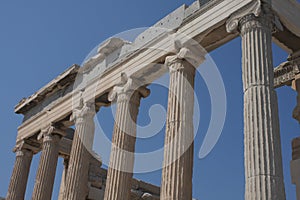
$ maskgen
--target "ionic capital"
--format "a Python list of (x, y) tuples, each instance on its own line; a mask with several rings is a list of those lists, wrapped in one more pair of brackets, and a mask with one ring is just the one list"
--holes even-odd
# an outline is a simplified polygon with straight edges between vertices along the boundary
[(34, 153), (30, 150), (28, 149), (19, 149), (14, 151), (16, 152), (16, 157), (18, 157), (29, 156), (33, 154)]
[(78, 108), (74, 109), (72, 114), (70, 118), (71, 121), (75, 121), (76, 124), (80, 123), (84, 123), (87, 120), (93, 120), (94, 117), (96, 113), (95, 108), (95, 103), (93, 102), (85, 102), (84, 104), (82, 99), (80, 105)]
[[(226, 29), (228, 33), (229, 33), (233, 32), (237, 30), (241, 32), (247, 31), (249, 29), (257, 27), (267, 27), (273, 29), (275, 31), (279, 30), (283, 30), (283, 28), (278, 17), (273, 14), (270, 3), (266, 2), (263, 0), (255, 0), (247, 6), (233, 14), (227, 21), (226, 24)], [(247, 26), (242, 28), (245, 30), (241, 30), (242, 26), (247, 23)], [(261, 17), (262, 15), (266, 16), (262, 19)], [(249, 23), (246, 22), (251, 22)]]
[(44, 139), (44, 141), (49, 141), (53, 139), (51, 138), (55, 135), (58, 135), (60, 139), (61, 138), (64, 137), (66, 134), (67, 133), (56, 125), (54, 124), (52, 124), (42, 129), (40, 133), (37, 138), (39, 140)]
[[(204, 53), (202, 50), (198, 50), (190, 48), (184, 47), (179, 50), (179, 51), (176, 55), (168, 56), (166, 57), (165, 61), (165, 65), (169, 68), (170, 72), (175, 72), (184, 69), (186, 66), (180, 64), (184, 61), (186, 61), (190, 63), (194, 68), (198, 67), (199, 64), (205, 60)], [(176, 64), (179, 63), (179, 65)]]
[(34, 143), (26, 140), (23, 140), (20, 142), (14, 147), (13, 152), (17, 153), (16, 154), (16, 156), (20, 156), (29, 155), (34, 153), (38, 153), (40, 150), (39, 144), (38, 143)]
[(118, 101), (125, 100), (130, 100), (130, 99), (136, 91), (139, 97), (138, 98), (142, 97), (145, 98), (150, 95), (150, 90), (145, 87), (142, 82), (135, 78), (127, 77), (128, 76), (124, 73), (122, 73), (121, 76), (121, 82), (119, 86), (115, 86), (110, 93), (109, 92), (108, 99), (109, 101), (113, 101), (117, 99)]

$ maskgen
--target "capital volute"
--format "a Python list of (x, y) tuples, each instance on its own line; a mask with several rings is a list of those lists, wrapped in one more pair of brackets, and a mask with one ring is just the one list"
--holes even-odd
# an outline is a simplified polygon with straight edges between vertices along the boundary
[(226, 29), (228, 33), (230, 33), (238, 29), (240, 22), (241, 19), (248, 15), (253, 15), (257, 17), (261, 14), (262, 10), (262, 4), (261, 0), (256, 0), (251, 3), (243, 9), (235, 13), (227, 20), (226, 25)]
[[(250, 28), (261, 26), (262, 27), (269, 26), (269, 28), (276, 30), (274, 31), (283, 30), (282, 24), (280, 22), (279, 18), (275, 15), (272, 12), (270, 3), (266, 2), (263, 1), (265, 0), (255, 0), (242, 9), (231, 15), (229, 19), (227, 20), (226, 25), (226, 29), (228, 33), (230, 33), (236, 31), (241, 31), (242, 33), (242, 25), (247, 24), (248, 27), (243, 27), (247, 30)], [(260, 18), (260, 16), (264, 16), (264, 18)], [(258, 23), (258, 20), (262, 21)]]
[(199, 64), (205, 60), (204, 54), (203, 50), (192, 48), (182, 47), (176, 55), (168, 56), (167, 56), (165, 60), (165, 64), (170, 70), (170, 72), (173, 72), (181, 70), (185, 68), (184, 64), (183, 66), (182, 63), (184, 61), (188, 61), (194, 68), (198, 67)]
[(150, 90), (145, 87), (143, 83), (139, 80), (135, 78), (129, 77), (124, 73), (122, 73), (121, 76), (121, 83), (113, 88), (110, 92), (108, 96), (108, 100), (110, 101), (126, 99), (130, 99), (132, 95), (134, 95), (135, 91), (140, 97), (146, 98), (150, 94)]
[(42, 129), (40, 133), (37, 138), (37, 140), (41, 140), (43, 137), (44, 141), (52, 140), (52, 137), (56, 135), (60, 137), (57, 138), (61, 138), (65, 136), (66, 134), (66, 132), (59, 127), (59, 126), (55, 124), (51, 124)]
[(26, 144), (23, 140), (22, 142), (18, 144), (14, 147), (13, 152), (21, 154), (18, 152), (21, 152), (25, 150), (26, 151), (27, 149), (27, 151), (31, 149), (25, 148), (24, 148)]
[(13, 152), (15, 152), (17, 156), (31, 155), (39, 152), (40, 151), (40, 147), (38, 143), (36, 142), (31, 142), (25, 139), (17, 143), (13, 150)]
[(93, 120), (94, 117), (96, 113), (95, 107), (95, 103), (93, 102), (83, 102), (83, 99), (81, 99), (81, 102), (78, 108), (74, 109), (72, 114), (70, 118), (71, 121), (75, 121), (76, 124), (85, 122), (87, 120)]

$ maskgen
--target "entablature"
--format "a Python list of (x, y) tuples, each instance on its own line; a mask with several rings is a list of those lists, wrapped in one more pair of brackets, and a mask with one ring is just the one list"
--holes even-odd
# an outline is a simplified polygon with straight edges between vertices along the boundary
[[(16, 113), (25, 115), (23, 124), (19, 127), (18, 132), (17, 141), (29, 137), (38, 132), (43, 124), (50, 122), (56, 122), (67, 119), (71, 115), (74, 101), (78, 101), (83, 96), (77, 95), (78, 91), (71, 90), (71, 86), (78, 75), (94, 70), (105, 61), (105, 69), (101, 71), (101, 76), (92, 76), (82, 89), (85, 94), (86, 102), (95, 99), (108, 104), (107, 95), (112, 88), (119, 83), (121, 78), (120, 74), (125, 72), (132, 77), (138, 78), (145, 83), (150, 83), (168, 71), (163, 65), (166, 56), (168, 56), (174, 47), (174, 36), (179, 38), (183, 44), (187, 43), (191, 38), (196, 41), (209, 52), (230, 41), (238, 36), (238, 32), (227, 33), (226, 28), (226, 22), (231, 15), (252, 3), (259, 0), (212, 0), (202, 5), (197, 1), (190, 6), (183, 5), (151, 27), (139, 35), (132, 43), (111, 38), (103, 43), (99, 48), (96, 54), (86, 60), (80, 69), (78, 65), (74, 65), (61, 75), (52, 81), (32, 96), (20, 102), (15, 109)], [(283, 32), (274, 33), (274, 41), (289, 52), (295, 51), (300, 34), (300, 13), (300, 9), (299, 4), (292, 0), (273, 0), (272, 7), (284, 27)], [(111, 56), (109, 62), (102, 57), (106, 54)], [(46, 102), (48, 97), (48, 102), (43, 104), (42, 101)], [(161, 30), (157, 32), (154, 30)], [(182, 37), (184, 35), (189, 37)], [(88, 93), (91, 91), (95, 93)]]

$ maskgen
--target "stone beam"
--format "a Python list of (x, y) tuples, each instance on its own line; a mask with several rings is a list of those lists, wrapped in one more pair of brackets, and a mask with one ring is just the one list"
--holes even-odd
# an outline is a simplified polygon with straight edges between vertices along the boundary
[[(238, 36), (238, 32), (227, 33), (225, 26), (226, 20), (235, 12), (246, 7), (252, 2), (257, 0), (212, 0), (212, 1), (197, 9), (197, 2), (194, 3), (192, 8), (186, 8), (185, 17), (180, 25), (176, 26), (177, 33), (181, 33), (176, 37), (184, 43), (191, 37), (198, 42), (209, 52), (230, 41), (234, 38)], [(99, 76), (90, 81), (85, 89), (85, 96), (87, 100), (100, 97), (107, 94), (116, 84), (120, 82), (120, 73), (125, 72), (129, 72), (129, 76), (139, 78), (143, 78), (145, 82), (150, 83), (168, 71), (153, 63), (162, 64), (169, 52), (164, 49), (172, 50), (173, 42), (170, 38), (170, 34), (175, 32), (169, 32), (171, 33), (159, 35), (145, 46), (140, 51), (136, 51), (128, 56), (124, 59), (119, 59), (110, 66), (101, 77)], [(57, 122), (71, 115), (73, 105), (72, 101), (78, 102), (80, 98), (80, 94), (67, 93), (67, 94), (51, 103), (51, 104), (26, 120), (18, 129), (17, 141), (27, 138), (39, 132), (42, 125), (49, 121), (53, 122)], [(297, 21), (297, 16), (300, 15), (300, 9), (298, 4), (291, 0), (285, 1), (282, 6), (282, 0), (273, 0), (273, 8), (287, 30), (294, 35), (299, 36), (300, 32), (300, 22)], [(291, 47), (286, 47), (286, 44), (282, 45), (282, 39), (273, 38), (281, 46), (285, 46), (286, 51), (290, 51)], [(288, 11), (291, 9), (292, 11), (289, 15)], [(25, 101), (18, 106), (24, 105)], [(146, 78), (143, 74), (147, 74)], [(189, 37), (182, 37), (185, 35)]]
[(288, 61), (283, 63), (276, 68), (274, 70), (274, 88), (278, 88), (284, 86), (291, 86), (293, 81), (295, 80), (296, 75), (300, 73), (300, 71), (299, 66), (295, 65), (294, 65)]
[(20, 114), (24, 114), (29, 110), (34, 107), (47, 97), (49, 96), (49, 93), (53, 93), (56, 91), (66, 87), (72, 83), (74, 81), (79, 68), (79, 66), (75, 64), (74, 64), (62, 73), (56, 78), (50, 82), (31, 96), (27, 98), (22, 99), (15, 107), (15, 113)]
[[(166, 69), (162, 69), (154, 64), (152, 63), (163, 63), (165, 58), (170, 53), (164, 50), (173, 48), (173, 41), (165, 35), (151, 43), (151, 48), (144, 49), (140, 51), (137, 51), (124, 60), (117, 61), (102, 77), (96, 77), (93, 81), (89, 82), (85, 90), (92, 91), (85, 94), (87, 101), (95, 96), (98, 97), (108, 92), (116, 85), (120, 82), (120, 73), (125, 71), (130, 73), (134, 77), (140, 78), (146, 73), (148, 77), (143, 77), (145, 82), (149, 83), (156, 79), (160, 76), (167, 72)], [(225, 21), (230, 15), (251, 2), (253, 0), (218, 0), (199, 10), (190, 15), (177, 30), (181, 35), (185, 35), (198, 41), (201, 42), (203, 37), (209, 33), (213, 33), (221, 26), (225, 26)], [(80, 98), (80, 95), (67, 94), (62, 98), (53, 103), (51, 108), (42, 111), (26, 121), (18, 128), (18, 132), (17, 141), (30, 136), (40, 131), (40, 125), (49, 121), (56, 122), (63, 119), (71, 114), (73, 106), (72, 101), (78, 102)], [(225, 39), (220, 43), (222, 44), (231, 40), (235, 34), (229, 34), (224, 31), (219, 37)], [(179, 39), (184, 43), (189, 39), (184, 37)], [(212, 45), (214, 41), (206, 42), (207, 46)], [(218, 46), (214, 46), (216, 49)]]
[(293, 81), (295, 81), (296, 77), (300, 72), (300, 51), (297, 52), (289, 56), (288, 60), (285, 62), (284, 62), (274, 69), (274, 88), (278, 88), (284, 86), (291, 86), (293, 85)]
[[(101, 161), (93, 160), (95, 161), (91, 161), (89, 172), (89, 192), (88, 199), (90, 200), (103, 199), (104, 197), (104, 191), (106, 187), (107, 172), (108, 171), (100, 167), (101, 163), (98, 163)], [(130, 194), (131, 199), (140, 199), (155, 200), (159, 200), (160, 188), (157, 186), (136, 179), (132, 179), (131, 182), (131, 196)]]
[(59, 154), (64, 157), (64, 156), (68, 156), (66, 157), (70, 156), (71, 149), (72, 145), (72, 140), (65, 137), (61, 139), (60, 143)]

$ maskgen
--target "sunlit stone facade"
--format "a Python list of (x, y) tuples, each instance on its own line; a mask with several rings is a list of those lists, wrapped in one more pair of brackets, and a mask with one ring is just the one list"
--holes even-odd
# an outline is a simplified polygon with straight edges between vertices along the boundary
[[(63, 175), (60, 188), (59, 199), (70, 200), (100, 199), (111, 200), (143, 199), (180, 200), (192, 200), (193, 152), (193, 113), (195, 69), (205, 61), (206, 54), (237, 37), (241, 37), (242, 57), (242, 75), (244, 91), (244, 110), (245, 200), (285, 200), (285, 190), (283, 180), (281, 146), (276, 88), (285, 85), (291, 86), (298, 93), (297, 102), (293, 117), (300, 123), (300, 83), (300, 9), (295, 0), (239, 0), (231, 1), (217, 0), (203, 1), (199, 0), (188, 6), (182, 6), (158, 22), (151, 28), (161, 28), (156, 32), (149, 29), (139, 35), (133, 43), (117, 38), (110, 38), (99, 46), (97, 53), (88, 59), (82, 66), (74, 65), (68, 69), (33, 95), (21, 101), (15, 108), (15, 112), (24, 115), (23, 124), (19, 127), (15, 148), (16, 158), (6, 200), (19, 200), (24, 199), (32, 157), (41, 151), (41, 156), (35, 183), (32, 199), (51, 200), (58, 157), (64, 157)], [(136, 137), (136, 124), (139, 108), (143, 103), (142, 99), (149, 95), (148, 85), (169, 71), (170, 78), (165, 137), (164, 159), (162, 167), (162, 181), (161, 188), (132, 178)], [(117, 106), (108, 172), (102, 168), (101, 155), (97, 155), (92, 149), (95, 129), (94, 118), (102, 106), (111, 106), (115, 102)], [(297, 188), (297, 199), (300, 200), (300, 145), (299, 138), (295, 138), (292, 143), (293, 154), (290, 162), (292, 180)], [(272, 40), (291, 55), (287, 61), (274, 70), (272, 59)], [(158, 68), (156, 64), (165, 65)]]

